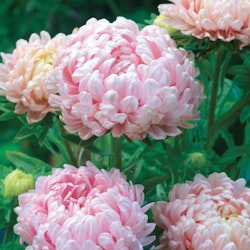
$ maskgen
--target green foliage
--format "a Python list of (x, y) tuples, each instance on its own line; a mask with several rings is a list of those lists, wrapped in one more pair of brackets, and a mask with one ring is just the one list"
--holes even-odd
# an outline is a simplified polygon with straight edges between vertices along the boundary
[(44, 162), (36, 158), (32, 157), (26, 155), (21, 152), (14, 151), (7, 151), (6, 153), (7, 157), (9, 160), (15, 167), (20, 169), (27, 173), (29, 173), (33, 175), (36, 178), (42, 175), (46, 175), (50, 173), (51, 173), (51, 166)]
[(239, 49), (238, 43), (235, 39), (229, 42), (225, 42), (219, 39), (214, 41), (210, 40), (209, 38), (199, 39), (191, 35), (184, 35), (181, 31), (177, 30), (172, 33), (171, 34), (171, 38), (176, 41), (177, 46), (185, 48), (186, 50), (194, 52), (195, 56), (197, 59), (201, 59), (205, 58), (213, 53), (217, 51), (218, 47), (222, 46), (225, 47), (228, 52), (236, 54), (240, 54), (244, 55), (244, 53), (247, 53), (250, 49), (250, 45), (248, 46), (243, 47), (243, 49)]
[(234, 76), (235, 82), (240, 88), (247, 92), (249, 92), (250, 90), (250, 86), (249, 82), (250, 76), (250, 52), (248, 52), (239, 56), (241, 60), (240, 63), (236, 65), (232, 65), (229, 70), (229, 73)]

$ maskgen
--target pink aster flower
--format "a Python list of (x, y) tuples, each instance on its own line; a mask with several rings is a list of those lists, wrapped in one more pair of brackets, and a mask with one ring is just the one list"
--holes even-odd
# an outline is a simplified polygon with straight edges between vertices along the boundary
[(3, 61), (0, 65), (0, 94), (5, 96), (11, 102), (16, 103), (15, 109), (15, 113), (20, 114), (27, 113), (27, 119), (29, 123), (37, 122), (43, 119), (47, 113), (54, 110), (48, 103), (48, 99), (50, 94), (46, 89), (46, 79), (48, 74), (53, 68), (53, 63), (55, 55), (61, 43), (61, 41), (64, 36), (63, 34), (59, 34), (52, 39), (46, 31), (41, 31), (40, 36), (37, 34), (32, 34), (28, 41), (22, 39), (17, 41), (16, 46), (12, 54), (1, 53)]
[(158, 226), (164, 229), (164, 233), (161, 239), (161, 245), (154, 249), (187, 250), (203, 250), (207, 249), (230, 250), (243, 250), (250, 249), (250, 209), (249, 205), (250, 201), (250, 189), (244, 186), (246, 183), (244, 179), (239, 179), (235, 181), (231, 180), (225, 173), (213, 173), (206, 178), (200, 174), (196, 175), (193, 182), (188, 181), (184, 184), (176, 184), (169, 194), (169, 202), (159, 201), (153, 208), (154, 218)]
[(128, 183), (125, 178), (118, 169), (113, 169), (109, 172), (97, 169), (92, 163), (88, 162), (86, 167), (76, 168), (66, 164), (63, 169), (54, 169), (52, 175), (45, 177), (38, 177), (35, 189), (19, 196), (19, 206), (14, 209), (18, 215), (17, 222), (14, 228), (15, 233), (21, 236), (21, 242), (25, 242), (29, 246), (25, 249), (72, 250), (118, 250), (122, 249), (135, 250), (140, 249), (149, 244), (154, 240), (154, 236), (148, 236), (154, 229), (155, 223), (148, 223), (148, 218), (145, 213), (153, 204), (149, 204), (143, 207), (144, 198), (143, 187), (140, 185), (134, 185)]
[(167, 17), (165, 21), (167, 24), (179, 30), (186, 35), (191, 35), (201, 39), (207, 37), (213, 41), (219, 39), (223, 41), (229, 42), (233, 40), (237, 40), (240, 48), (250, 44), (250, 0), (216, 0), (218, 1), (210, 0), (169, 0), (174, 4), (163, 4), (159, 5), (159, 12)]
[(62, 112), (62, 120), (65, 124), (65, 128), (71, 133), (78, 133), (84, 141), (94, 135), (100, 136), (111, 130), (113, 137), (119, 137), (123, 134), (132, 139), (144, 139), (148, 134), (157, 139), (162, 139), (168, 136), (174, 136), (180, 133), (180, 127), (189, 128), (193, 126), (188, 122), (199, 118), (198, 106), (203, 98), (203, 87), (195, 78), (198, 73), (194, 65), (192, 56), (184, 50), (177, 48), (174, 42), (164, 30), (156, 26), (147, 26), (140, 32), (137, 25), (134, 21), (119, 17), (112, 24), (105, 19), (99, 20), (91, 19), (84, 25), (67, 37), (67, 41), (61, 49), (55, 62), (55, 69), (51, 78), (53, 82), (57, 82), (57, 90), (51, 88), (60, 94), (51, 96), (50, 101), (51, 105), (58, 106)]

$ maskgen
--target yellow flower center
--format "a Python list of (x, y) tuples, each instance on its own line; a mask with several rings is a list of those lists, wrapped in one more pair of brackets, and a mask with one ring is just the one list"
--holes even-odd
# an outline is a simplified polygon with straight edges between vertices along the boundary
[(42, 69), (43, 72), (46, 73), (50, 72), (53, 68), (53, 60), (54, 62), (55, 53), (49, 50), (43, 50), (41, 54), (36, 58), (34, 62), (35, 64), (35, 72), (36, 70), (40, 71)]

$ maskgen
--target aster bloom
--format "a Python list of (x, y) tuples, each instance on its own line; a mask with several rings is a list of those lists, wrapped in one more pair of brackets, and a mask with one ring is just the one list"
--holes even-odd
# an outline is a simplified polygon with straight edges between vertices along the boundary
[(164, 229), (164, 233), (161, 239), (161, 245), (155, 249), (202, 250), (206, 249), (243, 250), (250, 249), (250, 211), (249, 207), (250, 199), (250, 189), (245, 186), (245, 179), (240, 179), (233, 181), (224, 173), (213, 173), (206, 178), (199, 174), (196, 175), (193, 182), (189, 181), (183, 184), (176, 184), (169, 194), (169, 202), (161, 201), (156, 203), (153, 208), (154, 218), (158, 226)]
[(58, 49), (64, 36), (63, 34), (58, 34), (52, 39), (47, 31), (41, 31), (40, 36), (37, 34), (32, 34), (28, 41), (21, 39), (17, 41), (16, 46), (12, 54), (1, 53), (3, 61), (0, 65), (0, 95), (6, 96), (7, 100), (16, 104), (15, 109), (15, 113), (20, 114), (27, 113), (27, 120), (29, 124), (42, 120), (47, 114), (49, 112), (55, 110), (48, 104), (48, 98), (50, 94), (46, 89), (46, 81), (47, 75), (53, 68), (53, 62)]
[(177, 49), (175, 43), (164, 30), (156, 26), (150, 25), (139, 31), (137, 23), (119, 16), (112, 24), (104, 19), (99, 20), (91, 19), (84, 25), (67, 37), (67, 42), (60, 49), (54, 65), (55, 70), (51, 74), (52, 83), (57, 82), (57, 88), (52, 84), (51, 90), (57, 92), (59, 95), (51, 95), (49, 103), (62, 111), (62, 120), (65, 124), (65, 128), (71, 133), (78, 133), (83, 140), (87, 140), (92, 136), (100, 136), (110, 131), (115, 138), (124, 135), (131, 139), (143, 139), (149, 134), (155, 139), (163, 139), (169, 136), (174, 136), (180, 133), (180, 127), (189, 128), (193, 126), (188, 122), (199, 118), (198, 106), (203, 98), (203, 87), (195, 78), (198, 73), (194, 66), (193, 57), (183, 49)]
[(59, 168), (53, 170), (53, 175), (38, 177), (35, 189), (23, 194), (19, 196), (19, 206), (14, 209), (18, 215), (17, 222), (14, 228), (15, 233), (21, 236), (21, 241), (30, 245), (25, 249), (34, 249), (39, 250), (44, 249), (71, 250), (113, 250), (126, 249), (131, 250), (140, 249), (149, 244), (154, 240), (154, 236), (148, 236), (154, 229), (155, 223), (148, 223), (148, 218), (145, 213), (153, 204), (143, 205), (144, 199), (143, 186), (128, 183), (125, 178), (118, 169), (113, 169), (109, 172), (96, 168), (92, 163), (88, 162), (86, 166), (76, 168), (70, 165), (65, 165), (63, 169)]
[(33, 175), (24, 173), (24, 172), (18, 169), (15, 170), (6, 176), (3, 182), (4, 186), (4, 196), (6, 197), (10, 197), (17, 196), (22, 193), (26, 192), (29, 190), (34, 188), (34, 179)]
[(249, 0), (216, 0), (218, 1), (210, 0), (169, 0), (174, 4), (160, 4), (158, 8), (160, 13), (168, 18), (165, 21), (167, 24), (179, 30), (184, 34), (191, 35), (200, 39), (207, 37), (213, 41), (219, 39), (223, 41), (229, 42), (233, 40), (237, 40), (240, 49), (250, 44), (250, 4)]

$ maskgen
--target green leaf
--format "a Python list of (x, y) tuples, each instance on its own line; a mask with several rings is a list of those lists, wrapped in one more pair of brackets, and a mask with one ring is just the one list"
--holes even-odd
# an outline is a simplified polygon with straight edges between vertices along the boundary
[(126, 163), (126, 167), (124, 171), (124, 173), (125, 173), (136, 167), (139, 162), (142, 158), (143, 153), (144, 153), (147, 148), (146, 148), (144, 144), (143, 146), (137, 148), (137, 150), (133, 153), (135, 154), (130, 155), (128, 162)]
[(17, 117), (17, 115), (11, 111), (8, 111), (0, 115), (0, 121), (4, 121), (13, 119)]
[(15, 108), (15, 105), (17, 104), (7, 101), (5, 97), (1, 98), (3, 97), (0, 97), (0, 110), (5, 111), (3, 112), (8, 111), (12, 111), (12, 113)]
[(111, 154), (110, 152), (102, 150), (93, 145), (91, 145), (85, 148), (88, 149), (90, 152), (101, 155), (102, 156), (110, 156)]
[(93, 142), (99, 137), (93, 136), (89, 139), (84, 141), (85, 140), (81, 140), (79, 145), (82, 147), (88, 147), (93, 144)]
[(153, 145), (153, 144), (149, 137), (147, 136), (146, 138), (141, 141), (146, 144), (148, 146), (152, 147)]
[(166, 176), (156, 175), (158, 176), (153, 176), (153, 177), (148, 179), (142, 183), (145, 189), (144, 188), (145, 192), (147, 192), (158, 184), (159, 184), (165, 181), (167, 178)]
[(247, 181), (248, 185), (249, 188), (250, 182), (250, 156), (246, 156), (246, 155), (239, 161), (238, 166), (240, 169), (239, 178), (243, 178)]
[[(63, 147), (62, 146), (63, 150), (62, 152), (59, 147), (60, 152), (57, 152), (57, 151), (54, 147), (50, 141), (46, 140), (43, 142), (43, 146), (49, 150), (53, 155), (53, 156), (57, 158), (57, 160), (59, 160), (59, 158), (62, 163), (65, 162), (66, 159), (66, 162), (70, 162), (70, 160), (68, 156), (66, 157), (65, 155), (66, 155), (68, 154), (63, 152), (65, 151)], [(64, 156), (65, 156), (65, 159), (62, 155), (65, 154)], [(62, 145), (58, 145), (56, 146), (60, 146)]]
[(230, 148), (221, 156), (224, 157), (236, 157), (243, 156), (245, 154), (250, 156), (250, 144), (247, 145), (239, 146), (231, 148)]
[[(0, 170), (1, 168), (0, 175), (0, 180), (5, 178), (12, 170), (12, 169), (13, 168), (9, 167), (3, 165), (0, 165)], [(0, 183), (0, 190), (1, 188), (1, 181)]]
[(41, 172), (45, 171), (49, 171), (51, 170), (51, 166), (46, 163), (45, 162), (33, 157), (27, 155), (21, 152), (18, 152), (8, 151), (4, 154), (6, 154), (6, 156), (11, 163), (17, 167), (15, 168), (19, 168), (21, 169), (27, 173), (31, 173), (34, 175), (38, 175), (36, 174), (40, 172), (39, 170), (41, 170)]
[(222, 116), (214, 122), (211, 128), (211, 135), (208, 139), (208, 143), (207, 146), (208, 148), (212, 146), (220, 133), (222, 129), (228, 128), (229, 126), (233, 124), (237, 117), (238, 117), (245, 106), (250, 104), (250, 92), (248, 93), (247, 93), (238, 101)]
[(0, 219), (1, 217), (0, 226), (0, 230), (6, 226), (5, 211), (5, 210), (0, 207)]
[(33, 131), (29, 129), (25, 126), (26, 127), (21, 127), (21, 128), (16, 135), (13, 140), (14, 143), (16, 143), (29, 137), (34, 135), (34, 131)]
[(65, 134), (61, 136), (66, 140), (82, 147), (87, 147), (91, 145), (92, 145), (92, 143), (99, 137), (93, 136), (89, 139), (87, 140), (83, 140), (77, 135)]
[[(64, 159), (59, 155), (62, 154), (63, 156), (65, 161), (70, 162), (70, 158), (69, 157), (66, 149), (63, 142), (54, 135), (50, 133), (48, 133), (46, 138), (47, 139), (43, 141), (43, 146), (44, 146), (51, 152), (56, 156), (61, 158), (62, 161)], [(54, 144), (58, 149), (60, 154), (58, 154), (58, 153), (53, 146)]]
[(40, 146), (43, 146), (44, 141), (48, 133), (49, 129), (49, 127), (45, 126), (41, 133), (38, 137), (39, 138), (38, 142)]
[(250, 121), (250, 106), (245, 106), (247, 107), (244, 107), (240, 115), (240, 122), (243, 123), (247, 121), (249, 119)]
[(64, 139), (77, 145), (79, 145), (81, 141), (81, 138), (79, 136), (70, 134), (63, 134), (62, 136)]

